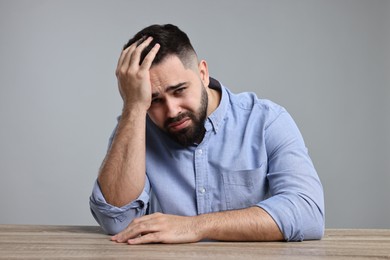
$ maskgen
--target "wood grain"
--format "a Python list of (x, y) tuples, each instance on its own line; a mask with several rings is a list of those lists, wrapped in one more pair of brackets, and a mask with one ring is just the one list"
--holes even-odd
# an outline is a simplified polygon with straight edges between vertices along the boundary
[(376, 229), (326, 229), (325, 237), (319, 241), (289, 242), (263, 242), (255, 243), (243, 242), (239, 243), (227, 242), (202, 242), (189, 244), (169, 245), (160, 244), (136, 245), (119, 244), (109, 240), (109, 236), (104, 235), (99, 227), (89, 226), (47, 226), (25, 225), (0, 225), (0, 259), (130, 259), (170, 259), (174, 258), (181, 259), (317, 259), (390, 259), (390, 230)]

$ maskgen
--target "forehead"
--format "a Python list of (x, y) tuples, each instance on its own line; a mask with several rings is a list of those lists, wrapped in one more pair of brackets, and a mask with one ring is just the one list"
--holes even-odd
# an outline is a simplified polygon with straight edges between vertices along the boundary
[(177, 85), (178, 83), (190, 81), (196, 78), (196, 71), (190, 67), (186, 68), (179, 58), (176, 56), (173, 55), (166, 57), (163, 61), (158, 64), (154, 65), (150, 68), (150, 80), (153, 90), (162, 89), (166, 88), (173, 85)]

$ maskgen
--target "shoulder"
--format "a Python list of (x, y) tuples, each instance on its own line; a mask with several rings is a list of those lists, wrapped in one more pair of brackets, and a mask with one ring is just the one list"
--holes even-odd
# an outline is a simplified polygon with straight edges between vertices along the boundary
[(270, 117), (276, 117), (282, 113), (286, 112), (285, 108), (278, 104), (270, 100), (266, 99), (260, 98), (254, 92), (250, 92), (232, 93), (229, 89), (225, 88), (227, 93), (229, 97), (231, 108), (234, 110), (245, 112), (245, 111), (249, 111), (253, 113), (258, 113), (265, 116)]

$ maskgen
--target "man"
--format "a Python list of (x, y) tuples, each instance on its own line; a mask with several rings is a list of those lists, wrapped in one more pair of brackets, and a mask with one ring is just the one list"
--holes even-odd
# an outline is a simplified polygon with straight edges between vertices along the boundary
[(183, 243), (204, 240), (242, 241), (300, 241), (306, 239), (321, 239), (324, 229), (324, 207), (322, 186), (308, 154), (300, 133), (291, 117), (283, 108), (269, 101), (259, 99), (252, 93), (233, 94), (216, 80), (209, 77), (208, 67), (205, 60), (199, 60), (186, 34), (175, 25), (151, 25), (137, 33), (125, 46), (120, 56), (116, 72), (119, 88), (123, 101), (123, 110), (117, 126), (110, 140), (110, 146), (102, 165), (90, 199), (91, 210), (96, 220), (108, 234), (113, 234), (112, 240), (132, 244), (155, 243)]

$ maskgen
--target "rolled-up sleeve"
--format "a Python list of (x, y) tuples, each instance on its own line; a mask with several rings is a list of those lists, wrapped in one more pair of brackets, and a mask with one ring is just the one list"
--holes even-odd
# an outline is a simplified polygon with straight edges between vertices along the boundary
[(133, 219), (141, 216), (146, 214), (146, 212), (149, 200), (150, 185), (148, 180), (146, 180), (144, 190), (137, 199), (122, 207), (116, 207), (107, 203), (102, 193), (97, 181), (95, 181), (93, 188), (92, 194), (90, 197), (90, 208), (93, 216), (98, 223), (103, 229), (107, 234), (116, 234), (118, 233), (128, 226), (128, 225)]
[[(150, 189), (150, 185), (148, 177), (146, 176), (144, 189), (138, 198), (126, 205), (122, 207), (116, 207), (107, 203), (103, 195), (97, 180), (95, 181), (89, 203), (90, 205), (91, 212), (94, 218), (107, 234), (116, 234), (118, 233), (128, 226), (128, 225), (133, 219), (141, 216), (146, 214), (147, 206), (148, 208)], [(111, 146), (115, 136), (118, 125), (117, 124), (109, 139), (108, 150)], [(118, 123), (121, 117), (122, 116), (117, 116)]]
[(268, 170), (267, 177), (270, 189), (270, 197), (257, 205), (268, 212), (278, 225), (284, 236), (287, 241), (298, 241), (314, 239), (321, 239), (324, 232), (324, 202), (323, 189), (320, 180), (309, 156), (302, 137), (296, 125), (293, 120), (287, 112), (283, 112), (267, 127), (265, 136), (268, 156)]

